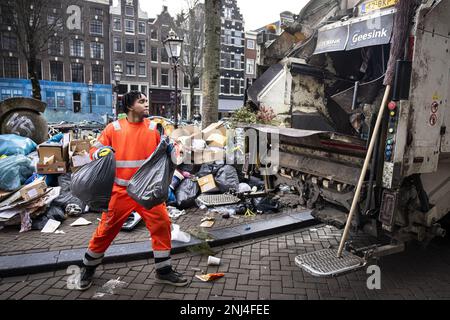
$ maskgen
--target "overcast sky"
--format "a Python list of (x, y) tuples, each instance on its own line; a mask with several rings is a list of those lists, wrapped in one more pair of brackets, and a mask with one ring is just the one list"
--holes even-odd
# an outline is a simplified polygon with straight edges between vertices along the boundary
[[(290, 11), (297, 15), (308, 0), (237, 0), (237, 2), (245, 21), (245, 27), (246, 31), (257, 29), (275, 21), (279, 20), (279, 14), (284, 11)], [(186, 0), (141, 0), (140, 5), (143, 10), (147, 11), (150, 17), (156, 17), (161, 11), (163, 4), (167, 5), (172, 16), (181, 11), (185, 6)], [(114, 1), (116, 4), (117, 0)]]

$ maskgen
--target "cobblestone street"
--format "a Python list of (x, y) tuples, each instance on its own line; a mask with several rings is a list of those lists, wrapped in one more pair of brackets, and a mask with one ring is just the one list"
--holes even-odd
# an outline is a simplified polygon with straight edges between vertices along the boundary
[[(339, 299), (450, 299), (450, 276), (448, 272), (450, 265), (450, 248), (448, 239), (434, 240), (426, 250), (413, 246), (403, 253), (383, 258), (379, 261), (381, 272), (381, 290), (368, 290), (366, 284), (368, 276), (365, 269), (354, 273), (331, 279), (313, 277), (299, 269), (294, 262), (294, 258), (299, 254), (337, 245), (342, 231), (326, 226), (320, 226), (215, 248), (216, 256), (222, 258), (222, 264), (217, 267), (207, 266), (207, 256), (188, 253), (173, 256), (174, 264), (178, 271), (185, 273), (192, 281), (186, 288), (179, 288), (154, 284), (154, 269), (152, 260), (147, 260), (105, 265), (99, 268), (93, 285), (88, 291), (80, 292), (67, 289), (67, 270), (0, 279), (0, 299), (69, 299), (92, 299), (107, 281), (118, 278), (126, 283), (125, 287), (116, 289), (113, 295), (106, 295), (99, 299), (139, 300), (143, 299), (210, 300), (230, 299), (245, 300), (276, 300), (291, 299), (306, 300)], [(226, 276), (213, 282), (205, 283), (193, 277), (201, 273), (199, 269), (208, 273), (217, 272), (224, 272)]]

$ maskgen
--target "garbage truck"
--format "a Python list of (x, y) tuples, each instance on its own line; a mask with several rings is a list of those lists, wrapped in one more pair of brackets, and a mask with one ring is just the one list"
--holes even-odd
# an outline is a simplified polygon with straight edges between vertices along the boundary
[[(248, 125), (246, 129), (261, 135), (277, 136), (277, 139), (268, 139), (269, 148), (280, 150), (278, 162), (263, 165), (247, 156), (244, 168), (247, 174), (257, 170), (267, 170), (271, 165), (274, 175), (271, 183), (288, 185), (297, 190), (304, 206), (311, 209), (313, 217), (324, 223), (341, 229), (348, 227), (352, 232), (369, 234), (376, 241), (370, 245), (357, 247), (350, 241), (345, 242), (344, 251), (340, 256), (335, 248), (299, 255), (295, 261), (298, 266), (316, 276), (336, 276), (362, 268), (372, 259), (403, 251), (410, 242), (427, 243), (436, 237), (444, 237), (447, 231), (440, 223), (450, 212), (450, 119), (449, 101), (450, 81), (450, 0), (425, 0), (418, 3), (408, 27), (403, 56), (395, 61), (394, 80), (386, 105), (382, 104), (385, 91), (383, 81), (387, 71), (396, 12), (395, 1), (361, 1), (342, 19), (330, 19), (314, 33), (314, 40), (302, 46), (295, 57), (291, 57), (285, 65), (288, 75), (285, 95), (290, 101), (290, 129), (264, 125)], [(367, 172), (360, 178), (371, 141), (374, 145)], [(360, 180), (362, 181), (354, 216), (348, 219)], [(380, 110), (385, 107), (379, 130), (374, 130)], [(246, 150), (249, 155), (252, 148), (262, 148), (249, 142)]]

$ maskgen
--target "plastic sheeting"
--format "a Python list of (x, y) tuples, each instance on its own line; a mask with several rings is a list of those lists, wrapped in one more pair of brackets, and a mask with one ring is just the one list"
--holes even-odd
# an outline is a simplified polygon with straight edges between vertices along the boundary
[(0, 155), (5, 155), (9, 156), (16, 155), (27, 155), (32, 152), (36, 150), (37, 144), (29, 138), (13, 134), (2, 134), (0, 137)]
[(6, 191), (14, 191), (20, 188), (24, 184), (27, 179), (33, 175), (34, 169), (32, 165), (32, 161), (24, 155), (18, 155), (16, 156), (10, 156), (6, 158), (0, 160), (0, 189)]

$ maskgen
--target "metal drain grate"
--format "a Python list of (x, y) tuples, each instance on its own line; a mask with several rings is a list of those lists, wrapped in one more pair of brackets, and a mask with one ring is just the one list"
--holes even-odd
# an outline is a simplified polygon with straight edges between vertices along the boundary
[(219, 206), (239, 203), (241, 201), (238, 197), (231, 195), (226, 194), (208, 195), (205, 194), (198, 197), (197, 199), (200, 203), (205, 205), (209, 207), (214, 206)]
[(295, 261), (296, 265), (312, 275), (320, 277), (330, 277), (335, 276), (362, 268), (366, 265), (366, 261), (359, 257), (348, 252), (344, 252), (341, 258), (337, 258), (337, 249), (327, 249), (296, 256)]

